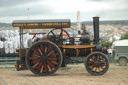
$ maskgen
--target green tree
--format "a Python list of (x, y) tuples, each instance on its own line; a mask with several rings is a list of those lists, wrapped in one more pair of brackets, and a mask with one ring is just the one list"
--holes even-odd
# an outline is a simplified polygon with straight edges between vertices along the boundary
[(121, 36), (120, 40), (128, 39), (128, 32), (126, 33), (125, 34)]
[(105, 41), (107, 42), (103, 41), (105, 42), (101, 42), (102, 46), (108, 47), (112, 45), (112, 42)]
[(101, 45), (107, 47), (112, 46), (112, 44), (115, 40), (114, 37), (110, 43), (109, 39), (106, 39), (106, 37), (101, 37), (101, 42), (100, 40)]

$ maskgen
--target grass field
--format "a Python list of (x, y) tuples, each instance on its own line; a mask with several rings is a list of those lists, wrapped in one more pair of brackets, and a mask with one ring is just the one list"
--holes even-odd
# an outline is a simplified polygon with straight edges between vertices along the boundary
[[(5, 66), (0, 65), (0, 85), (32, 85), (128, 85), (128, 66), (119, 66), (114, 64), (110, 64), (109, 70), (104, 75), (100, 76), (93, 76), (88, 73), (85, 69), (84, 65), (83, 64), (80, 64), (76, 65), (69, 65), (65, 68), (60, 68), (54, 75), (50, 76), (43, 77), (39, 76), (37, 76), (32, 73), (28, 70), (24, 70), (16, 72), (6, 68), (3, 67)], [(10, 65), (6, 65), (9, 66), (10, 68)], [(15, 70), (14, 68), (11, 69)]]

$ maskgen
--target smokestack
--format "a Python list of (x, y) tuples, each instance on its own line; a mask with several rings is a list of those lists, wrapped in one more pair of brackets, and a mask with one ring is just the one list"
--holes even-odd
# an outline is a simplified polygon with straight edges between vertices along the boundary
[(94, 34), (94, 44), (99, 44), (99, 39), (100, 41), (99, 36), (99, 17), (93, 17), (93, 22)]

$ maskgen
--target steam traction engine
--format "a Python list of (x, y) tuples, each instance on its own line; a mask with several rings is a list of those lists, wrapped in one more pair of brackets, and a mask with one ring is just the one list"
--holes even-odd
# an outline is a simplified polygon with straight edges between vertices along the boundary
[[(106, 56), (101, 51), (102, 46), (101, 45), (99, 42), (99, 17), (93, 17), (94, 33), (94, 40), (91, 41), (89, 37), (89, 34), (82, 34), (81, 37), (70, 37), (70, 36), (67, 31), (66, 31), (62, 28), (70, 28), (70, 26), (71, 24), (69, 19), (48, 20), (19, 20), (13, 21), (12, 25), (15, 27), (19, 27), (20, 31), (20, 43), (19, 56), (19, 60), (16, 65), (17, 70), (22, 67), (26, 67), (32, 72), (37, 75), (42, 76), (46, 76), (50, 75), (54, 73), (58, 70), (60, 66), (65, 66), (66, 62), (67, 64), (68, 62), (69, 57), (86, 57), (85, 63), (85, 67), (88, 72), (93, 75), (101, 75), (105, 73), (108, 70), (109, 66), (108, 60)], [(47, 34), (47, 38), (38, 38), (37, 37), (36, 42), (33, 43), (31, 47), (27, 48), (24, 48), (23, 45), (23, 29), (54, 29)], [(76, 44), (75, 38), (78, 38), (80, 43), (78, 43)], [(67, 37), (65, 40), (63, 33), (63, 32), (66, 33)], [(37, 35), (35, 34), (34, 34), (33, 38)], [(68, 43), (64, 43), (67, 42), (68, 40)]]

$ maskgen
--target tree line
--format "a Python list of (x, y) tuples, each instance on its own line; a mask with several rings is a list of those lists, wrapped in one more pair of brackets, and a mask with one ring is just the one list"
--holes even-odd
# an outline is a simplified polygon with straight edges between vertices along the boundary
[[(101, 42), (102, 46), (108, 47), (113, 45), (111, 44), (115, 41), (114, 39), (111, 43), (110, 41), (101, 40)], [(121, 36), (120, 40), (128, 39), (128, 32), (125, 33), (125, 34)]]

